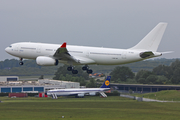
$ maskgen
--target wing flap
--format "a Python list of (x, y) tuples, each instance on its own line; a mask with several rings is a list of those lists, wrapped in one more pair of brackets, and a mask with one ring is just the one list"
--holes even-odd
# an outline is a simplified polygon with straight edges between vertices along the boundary
[(77, 63), (84, 64), (90, 64), (95, 63), (95, 61), (91, 59), (83, 57), (77, 56), (73, 56), (73, 58)]

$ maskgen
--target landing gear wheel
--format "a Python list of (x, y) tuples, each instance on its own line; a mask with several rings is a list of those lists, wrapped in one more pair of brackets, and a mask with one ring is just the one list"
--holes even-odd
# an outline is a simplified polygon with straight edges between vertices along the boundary
[(71, 66), (67, 68), (68, 71), (72, 71), (73, 70), (73, 66), (72, 68)]
[(88, 70), (88, 66), (84, 66), (83, 65), (82, 70), (86, 71), (84, 70)]
[(23, 65), (24, 63), (23, 62), (19, 62), (19, 65)]
[(93, 71), (90, 69), (88, 69), (87, 72), (88, 74), (92, 74)]
[(78, 74), (78, 71), (76, 70), (72, 70), (72, 74)]

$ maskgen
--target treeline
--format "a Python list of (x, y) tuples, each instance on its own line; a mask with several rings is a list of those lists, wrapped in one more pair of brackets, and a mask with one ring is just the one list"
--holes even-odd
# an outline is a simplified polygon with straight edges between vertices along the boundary
[(143, 69), (137, 72), (137, 74), (134, 74), (130, 68), (123, 66), (122, 67), (120, 66), (116, 67), (110, 74), (112, 77), (112, 82), (121, 83), (131, 83), (148, 84), (180, 84), (180, 62), (178, 59), (175, 61), (170, 65), (169, 66), (165, 65), (160, 65), (154, 68), (153, 69), (152, 71), (144, 70)]
[[(130, 83), (151, 84), (180, 84), (180, 61), (177, 59), (157, 59), (153, 60), (150, 60), (142, 61), (125, 65), (115, 66), (102, 66), (91, 65), (90, 67), (94, 72), (103, 73), (107, 73), (111, 75), (112, 77), (111, 82), (118, 83)], [(68, 71), (67, 70), (67, 65), (60, 64), (57, 66), (47, 66), (43, 67), (36, 64), (35, 60), (24, 60), (24, 65), (22, 66), (19, 65), (19, 61), (14, 59), (10, 59), (12, 60), (8, 60), (2, 61), (0, 63), (0, 75), (4, 75), (2, 76), (8, 75), (25, 76), (29, 75), (33, 76), (38, 75), (54, 75), (56, 76), (52, 79), (61, 80), (72, 81), (76, 82), (80, 82), (81, 86), (94, 87), (99, 87), (94, 80), (95, 79), (89, 79), (89, 77), (87, 73), (82, 71), (82, 66), (75, 66), (79, 73), (75, 75)], [(88, 80), (89, 82), (86, 81)]]
[[(143, 69), (135, 73), (128, 67), (126, 66), (118, 66), (114, 68), (115, 69), (110, 72), (111, 77), (112, 75), (111, 82), (116, 83), (129, 83), (134, 84), (132, 83), (141, 84), (180, 84), (180, 61), (177, 59), (169, 65), (161, 65), (154, 67), (151, 71), (149, 70), (145, 70)], [(80, 72), (77, 74), (73, 74), (65, 69), (69, 66), (65, 65), (60, 67), (59, 68), (55, 74), (55, 77), (52, 79), (59, 80), (63, 80), (76, 82), (80, 82), (81, 86), (93, 87), (97, 87), (96, 81), (95, 81), (92, 79), (90, 79), (90, 82), (86, 82), (89, 78), (87, 73), (82, 71), (80, 66), (77, 66), (76, 69)]]
[[(10, 75), (25, 76), (46, 75), (54, 75), (54, 74), (57, 70), (60, 67), (64, 65), (62, 64), (57, 65), (59, 66), (39, 66), (37, 65), (35, 60), (23, 60), (24, 64), (23, 66), (19, 65), (19, 60), (13, 59), (9, 60), (7, 59), (3, 61), (0, 61), (0, 75)], [(164, 65), (168, 66), (169, 65), (176, 60), (174, 59), (166, 59), (162, 58), (164, 59), (158, 59), (142, 61), (128, 64), (122, 65), (129, 67), (133, 72), (137, 72), (141, 70), (141, 69), (146, 70), (152, 71), (153, 69), (159, 65)], [(118, 65), (109, 66), (103, 65), (90, 65), (90, 67), (93, 71), (95, 73), (100, 73), (109, 74), (114, 68), (118, 66)], [(79, 72), (82, 71), (80, 68)]]
[(28, 76), (45, 75), (52, 75), (56, 72), (58, 68), (58, 67), (63, 64), (61, 64), (58, 66), (39, 66), (37, 65), (35, 60), (24, 60), (24, 65), (19, 65), (19, 60), (13, 59), (9, 60), (7, 59), (3, 61), (0, 61), (0, 75), (3, 76), (13, 75), (18, 76)]
[(165, 65), (169, 66), (170, 64), (176, 60), (177, 59), (168, 59), (163, 58), (159, 59), (151, 59), (143, 61), (136, 62), (128, 64), (118, 65), (109, 66), (105, 65), (94, 65), (90, 66), (91, 68), (91, 70), (92, 68), (94, 72), (109, 73), (116, 67), (119, 66), (124, 66), (129, 67), (132, 71), (136, 73), (137, 72), (141, 70), (141, 69), (146, 70), (152, 71), (153, 69), (154, 68), (158, 66), (159, 65)]
[(24, 62), (24, 65), (23, 66), (19, 65), (19, 60), (13, 59), (9, 59), (11, 60), (7, 59), (3, 61), (0, 61), (0, 69), (11, 69), (15, 67), (28, 67), (37, 68), (41, 67), (37, 65), (35, 61), (36, 60), (26, 60), (22, 61)]
[(80, 86), (93, 87), (97, 87), (96, 81), (94, 79), (90, 79), (89, 81), (89, 75), (85, 72), (82, 71), (82, 67), (80, 66), (76, 66), (76, 70), (78, 70), (78, 74), (72, 74), (72, 73), (71, 71), (67, 71), (67, 67), (69, 66), (65, 65), (60, 67), (59, 68), (56, 72), (55, 75), (56, 76), (52, 79), (57, 80), (62, 80), (66, 81), (79, 82), (80, 84)]

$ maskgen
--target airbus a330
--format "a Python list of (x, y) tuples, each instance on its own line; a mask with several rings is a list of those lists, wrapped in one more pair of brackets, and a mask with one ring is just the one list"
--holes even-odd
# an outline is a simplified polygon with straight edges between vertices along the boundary
[(12, 44), (4, 50), (11, 55), (18, 57), (20, 60), (19, 64), (23, 66), (23, 59), (35, 59), (37, 64), (40, 65), (45, 66), (49, 66), (58, 65), (58, 63), (62, 63), (70, 65), (67, 69), (68, 71), (72, 71), (73, 74), (77, 74), (79, 72), (73, 68), (76, 65), (83, 65), (82, 70), (87, 71), (88, 75), (89, 74), (93, 72), (89, 67), (88, 65), (96, 64), (97, 65), (117, 65), (130, 63), (140, 61), (151, 58), (161, 56), (162, 54), (161, 52), (157, 52), (157, 50), (165, 30), (167, 25), (167, 23), (159, 23), (156, 27), (149, 32), (138, 44), (131, 48), (127, 49), (104, 48), (100, 47), (89, 47), (85, 46), (67, 45), (65, 41), (63, 44), (51, 44), (43, 43), (25, 42), (21, 42)]

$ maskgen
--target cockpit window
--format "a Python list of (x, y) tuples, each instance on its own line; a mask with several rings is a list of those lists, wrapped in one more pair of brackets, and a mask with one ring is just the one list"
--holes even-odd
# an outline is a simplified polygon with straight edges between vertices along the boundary
[(10, 45), (9, 47), (11, 48), (13, 46)]

